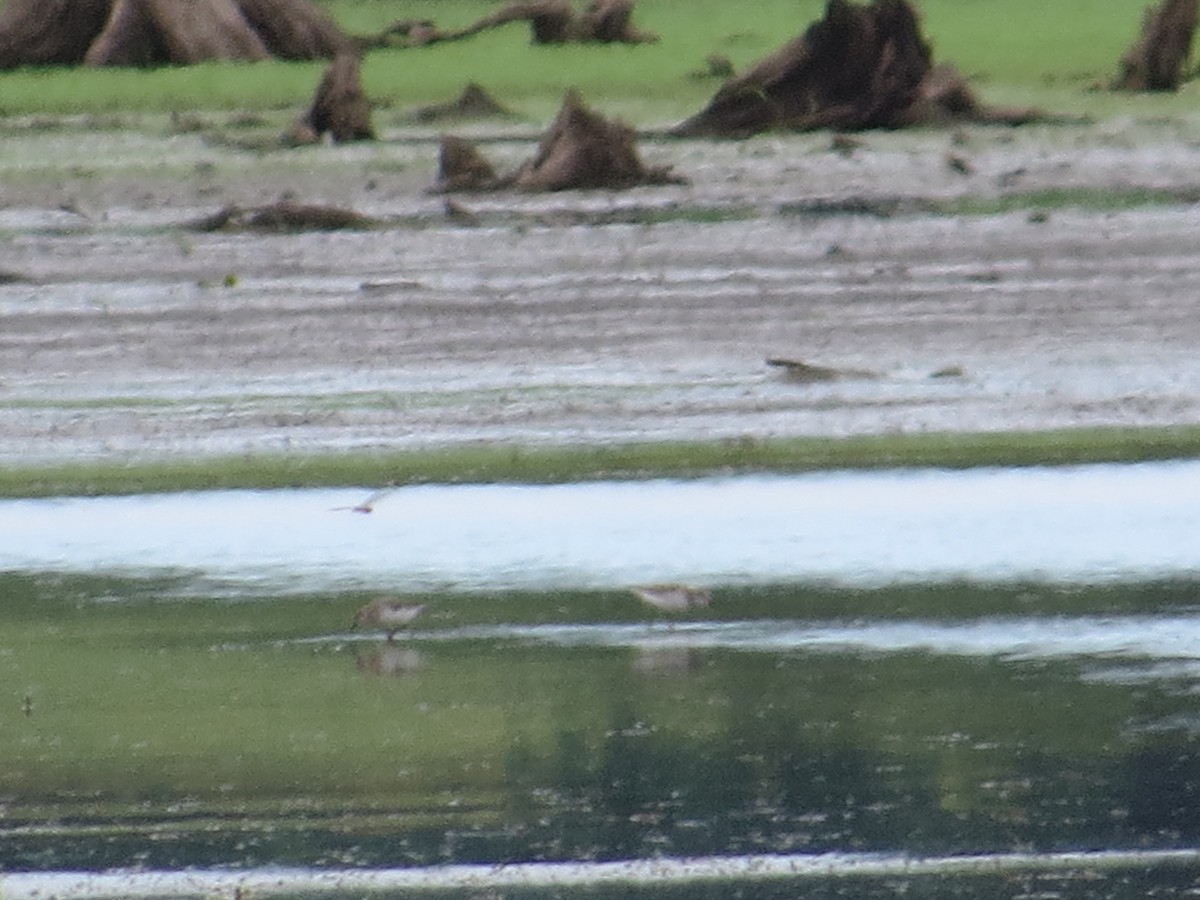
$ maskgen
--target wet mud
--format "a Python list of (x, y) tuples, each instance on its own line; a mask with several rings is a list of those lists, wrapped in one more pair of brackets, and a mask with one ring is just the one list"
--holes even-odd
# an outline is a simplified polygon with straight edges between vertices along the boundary
[[(1200, 269), (1195, 240), (1200, 152), (1193, 124), (1128, 121), (1094, 125), (867, 134), (849, 144), (816, 134), (726, 142), (644, 139), (641, 149), (649, 165), (673, 165), (691, 184), (629, 190), (447, 198), (426, 194), (436, 167), (436, 134), (413, 129), (387, 132), (377, 144), (262, 153), (211, 135), (120, 127), (11, 128), (0, 196), (0, 317), (0, 460), (113, 459), (276, 451), (427, 447), (493, 442), (525, 445), (1192, 423), (1200, 420), (1200, 323), (1195, 315)], [(195, 233), (187, 225), (224, 207), (281, 201), (342, 206), (381, 223), (371, 229), (273, 234)], [(502, 164), (528, 156), (529, 135), (503, 130), (475, 135)], [(765, 361), (780, 358), (863, 378), (796, 379)]]

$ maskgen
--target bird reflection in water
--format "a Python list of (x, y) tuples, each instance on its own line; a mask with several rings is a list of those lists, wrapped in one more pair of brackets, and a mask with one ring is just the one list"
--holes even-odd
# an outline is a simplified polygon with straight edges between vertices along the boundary
[(356, 668), (364, 674), (381, 677), (404, 677), (418, 672), (425, 665), (422, 654), (413, 648), (384, 643), (369, 648), (359, 653), (356, 658)]
[(661, 676), (685, 674), (697, 665), (698, 661), (692, 648), (675, 646), (641, 646), (636, 648), (632, 664), (633, 671), (646, 676)]

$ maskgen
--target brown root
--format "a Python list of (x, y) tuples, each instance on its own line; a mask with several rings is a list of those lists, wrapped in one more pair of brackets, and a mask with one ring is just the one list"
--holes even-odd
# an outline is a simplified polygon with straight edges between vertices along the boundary
[(1119, 73), (1111, 84), (1112, 89), (1128, 91), (1177, 91), (1184, 80), (1184, 70), (1191, 53), (1192, 43), (1197, 24), (1198, 0), (1163, 0), (1159, 5), (1145, 10), (1140, 36), (1121, 58)]

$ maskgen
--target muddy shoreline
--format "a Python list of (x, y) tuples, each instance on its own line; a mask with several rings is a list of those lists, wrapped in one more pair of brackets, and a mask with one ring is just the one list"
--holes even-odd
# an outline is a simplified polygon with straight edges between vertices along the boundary
[[(433, 178), (434, 135), (405, 128), (371, 145), (259, 154), (207, 136), (142, 130), (15, 132), (0, 194), (0, 267), (15, 279), (0, 286), (0, 459), (11, 464), (62, 460), (115, 461), (247, 453), (424, 448), (489, 442), (521, 445), (1190, 424), (1200, 421), (1197, 212), (1200, 131), (1193, 123), (1129, 121), (1076, 126), (867, 134), (851, 153), (836, 152), (828, 135), (772, 136), (744, 142), (646, 141), (643, 155), (692, 178), (690, 186), (532, 196), (505, 194), (456, 198), (472, 218), (448, 214), (442, 199), (423, 192)], [(269, 203), (285, 195), (311, 203), (335, 203), (384, 220), (385, 227), (367, 231), (268, 235), (192, 232), (185, 225), (223, 205)], [(490, 134), (489, 156), (516, 162), (530, 151), (526, 135)], [(847, 375), (799, 380), (764, 361), (779, 356)], [(1122, 208), (1118, 198), (1153, 190), (1176, 198)], [(991, 212), (947, 214), (946, 201), (966, 209), (976, 200)]]

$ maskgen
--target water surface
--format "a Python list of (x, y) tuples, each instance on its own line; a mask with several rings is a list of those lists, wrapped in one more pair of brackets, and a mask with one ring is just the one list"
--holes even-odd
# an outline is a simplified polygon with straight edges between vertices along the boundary
[(1200, 461), (1118, 466), (835, 473), (555, 485), (437, 485), (405, 487), (380, 498), (369, 515), (353, 513), (370, 489), (195, 493), (152, 496), (13, 501), (0, 503), (0, 570), (156, 572), (183, 571), (272, 592), (363, 587), (472, 589), (608, 587), (655, 580), (688, 580), (706, 584), (745, 584), (803, 580), (853, 584), (1028, 579), (1074, 582), (1151, 579), (1200, 572)]

